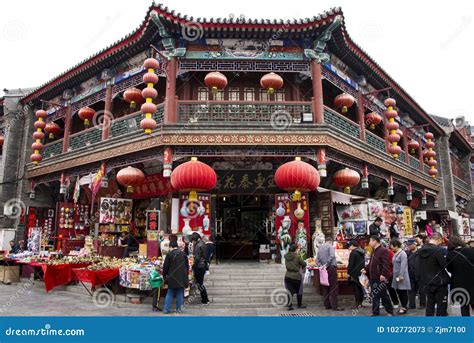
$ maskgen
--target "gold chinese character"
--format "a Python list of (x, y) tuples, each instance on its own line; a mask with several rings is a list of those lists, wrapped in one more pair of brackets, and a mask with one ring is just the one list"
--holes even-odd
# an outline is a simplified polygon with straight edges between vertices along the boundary
[(236, 188), (235, 180), (233, 175), (231, 175), (226, 177), (224, 185), (224, 189), (229, 189), (227, 188), (234, 189)]
[(240, 182), (239, 187), (243, 189), (247, 189), (253, 184), (249, 179), (249, 178), (248, 174), (244, 174)]

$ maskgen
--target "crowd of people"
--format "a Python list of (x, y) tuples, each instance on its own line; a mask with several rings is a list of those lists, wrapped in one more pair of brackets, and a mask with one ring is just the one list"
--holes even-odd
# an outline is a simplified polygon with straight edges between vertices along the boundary
[[(409, 310), (416, 309), (418, 300), (418, 309), (424, 309), (426, 316), (447, 316), (449, 300), (460, 303), (461, 316), (469, 316), (474, 307), (474, 248), (471, 241), (468, 245), (458, 236), (445, 237), (436, 230), (435, 222), (428, 223), (423, 235), (422, 233), (402, 242), (395, 222), (390, 225), (388, 232), (390, 239), (387, 243), (381, 230), (382, 219), (377, 218), (369, 228), (370, 237), (368, 243), (371, 249), (369, 261), (365, 261), (366, 251), (360, 247), (360, 241), (354, 240), (348, 242), (347, 247), (350, 251), (347, 269), (349, 282), (352, 286), (355, 300), (353, 310), (364, 307), (363, 303), (366, 298), (371, 302), (373, 316), (380, 316), (380, 309), (384, 308), (388, 316), (408, 314)], [(325, 243), (318, 248), (316, 259), (318, 264), (327, 274), (327, 280), (321, 286), (324, 299), (324, 307), (329, 310), (340, 311), (345, 310), (338, 305), (337, 263), (332, 237), (327, 237)], [(302, 278), (300, 270), (305, 267), (305, 262), (297, 256), (298, 246), (293, 244), (285, 258), (286, 267), (285, 284), (289, 292), (288, 310), (293, 310), (291, 298), (295, 294), (303, 294), (299, 290)], [(298, 307), (302, 307), (302, 297), (298, 295)]]

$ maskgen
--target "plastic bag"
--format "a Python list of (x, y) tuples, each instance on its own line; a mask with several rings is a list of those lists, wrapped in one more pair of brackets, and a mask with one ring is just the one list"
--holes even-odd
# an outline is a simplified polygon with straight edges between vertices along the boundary
[(306, 270), (303, 281), (304, 286), (305, 285), (311, 285), (312, 283), (312, 275), (313, 275), (312, 271), (308, 270)]
[(327, 266), (322, 266), (324, 267), (320, 267), (319, 269), (320, 285), (325, 286), (329, 286), (328, 273), (326, 267)]

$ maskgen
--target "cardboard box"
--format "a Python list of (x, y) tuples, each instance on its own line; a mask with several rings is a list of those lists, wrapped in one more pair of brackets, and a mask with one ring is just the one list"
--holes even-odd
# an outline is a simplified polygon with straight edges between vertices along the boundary
[(19, 282), (20, 280), (20, 270), (19, 266), (0, 266), (0, 282), (8, 283), (15, 282)]

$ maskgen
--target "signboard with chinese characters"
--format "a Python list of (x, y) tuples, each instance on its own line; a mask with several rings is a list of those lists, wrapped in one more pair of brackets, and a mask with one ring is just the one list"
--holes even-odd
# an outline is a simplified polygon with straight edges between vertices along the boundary
[(412, 236), (413, 234), (413, 225), (412, 214), (412, 210), (410, 207), (406, 207), (403, 209), (403, 213), (404, 221), (403, 220), (404, 228), (404, 235), (407, 236)]
[[(275, 224), (277, 239), (278, 243), (278, 233), (282, 225), (282, 221), (287, 217), (291, 220), (291, 224), (289, 232), (294, 242), (295, 238), (299, 219), (302, 220), (307, 233), (307, 242), (310, 242), (310, 238), (309, 211), (309, 203), (307, 194), (302, 194), (300, 202), (291, 200), (291, 195), (286, 193), (282, 194), (275, 194)], [(299, 203), (304, 213), (301, 219), (296, 218), (294, 213), (298, 208)]]
[(184, 193), (180, 195), (179, 202), (179, 215), (178, 232), (182, 233), (184, 228), (188, 226), (190, 227), (192, 231), (198, 231), (208, 236), (211, 235), (211, 195), (209, 194), (198, 193), (198, 202), (189, 202), (188, 199), (189, 194)]
[(165, 178), (161, 173), (159, 174), (154, 174), (146, 175), (144, 183), (142, 185), (134, 187), (134, 192), (130, 195), (134, 199), (144, 199), (162, 196), (168, 194), (171, 190), (170, 178)]
[(270, 170), (217, 170), (217, 184), (213, 192), (224, 194), (268, 194), (275, 193), (279, 190), (274, 182), (274, 171)]
[(152, 231), (156, 230), (160, 230), (160, 214), (161, 214), (159, 210), (147, 210), (146, 213), (146, 229), (147, 231), (152, 230)]

